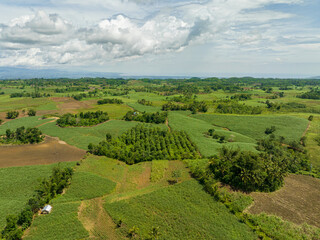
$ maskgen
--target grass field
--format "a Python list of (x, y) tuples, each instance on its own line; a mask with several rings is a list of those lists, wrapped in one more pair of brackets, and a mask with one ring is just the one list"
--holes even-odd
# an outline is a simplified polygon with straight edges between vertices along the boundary
[(23, 126), (25, 126), (25, 128), (31, 127), (35, 127), (48, 122), (52, 120), (53, 119), (42, 119), (37, 116), (33, 116), (35, 117), (25, 117), (13, 120), (12, 120), (1, 125), (0, 126), (0, 135), (6, 134), (5, 133), (7, 128), (8, 129), (14, 130), (17, 128)]
[[(52, 172), (52, 168), (59, 164), (52, 164), (50, 165), (28, 166), (20, 167), (0, 168), (0, 177), (1, 181), (0, 188), (0, 229), (4, 228), (5, 221), (5, 217), (9, 214), (18, 214), (25, 205), (28, 199), (32, 197), (35, 189), (39, 183), (39, 179), (50, 176)], [(72, 162), (59, 163), (61, 167), (69, 166), (73, 166), (76, 164)]]
[(306, 129), (308, 124), (308, 120), (304, 118), (300, 118), (292, 116), (282, 115), (274, 115), (252, 116), (221, 115), (203, 114), (199, 114), (191, 117), (202, 120), (212, 125), (228, 128), (230, 130), (249, 137), (255, 139), (260, 139), (266, 136), (264, 132), (267, 127), (275, 126), (277, 130), (273, 133), (277, 136), (284, 136), (287, 141), (298, 140), (302, 137), (303, 133)]
[[(254, 147), (256, 142), (256, 140), (249, 136), (233, 131), (229, 131), (221, 127), (217, 127), (204, 120), (200, 119), (193, 118), (189, 116), (184, 112), (169, 112), (169, 125), (172, 129), (177, 130), (182, 130), (187, 132), (191, 139), (198, 147), (201, 153), (205, 156), (210, 156), (216, 154), (222, 146), (227, 146), (236, 148), (239, 147), (242, 149), (255, 151)], [(221, 144), (216, 140), (210, 137), (206, 137), (204, 133), (208, 131), (210, 128), (214, 128), (216, 133), (220, 135), (226, 136), (226, 140), (232, 139), (232, 142), (228, 142)]]
[(165, 172), (168, 168), (169, 167), (169, 163), (168, 160), (157, 160), (159, 161), (154, 160), (153, 162), (152, 160), (152, 165), (151, 174), (150, 178), (151, 182), (157, 182), (161, 180), (164, 176)]
[[(112, 203), (106, 203), (105, 207), (108, 213), (116, 220), (122, 220), (128, 230), (134, 226), (139, 228), (138, 234), (145, 238), (153, 227), (158, 227), (161, 235), (159, 239), (254, 239), (258, 238), (250, 230), (247, 226), (241, 223), (221, 204), (213, 200), (211, 196), (205, 193), (200, 185), (194, 180), (190, 180), (179, 184), (161, 189), (154, 192), (129, 199)], [(120, 228), (116, 231), (126, 231)]]
[(63, 239), (68, 240), (85, 239), (89, 237), (89, 233), (85, 229), (80, 221), (79, 221), (77, 212), (81, 202), (71, 202), (65, 203), (55, 204), (51, 213), (47, 215), (42, 215), (35, 218), (30, 229), (27, 233), (24, 239), (31, 240), (44, 240), (42, 239), (51, 240), (58, 240)]

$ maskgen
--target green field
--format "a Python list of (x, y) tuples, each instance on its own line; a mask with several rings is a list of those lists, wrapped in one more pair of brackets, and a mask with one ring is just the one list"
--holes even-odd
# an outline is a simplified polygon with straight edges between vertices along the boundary
[(249, 116), (222, 115), (204, 114), (198, 114), (200, 115), (191, 116), (197, 119), (202, 120), (212, 125), (227, 128), (232, 131), (236, 132), (255, 139), (260, 139), (266, 137), (264, 132), (267, 127), (275, 126), (277, 130), (273, 133), (277, 136), (284, 136), (287, 141), (298, 141), (302, 137), (303, 133), (306, 129), (308, 124), (308, 120), (304, 118), (300, 118), (292, 116), (282, 115)]
[(27, 203), (28, 199), (32, 197), (36, 188), (39, 184), (39, 180), (46, 177), (50, 176), (52, 172), (52, 167), (59, 165), (62, 167), (67, 166), (73, 166), (76, 164), (72, 162), (67, 162), (69, 163), (64, 163), (48, 165), (28, 166), (20, 167), (0, 168), (0, 177), (1, 181), (0, 188), (0, 228), (3, 228), (5, 223), (5, 217), (9, 214), (18, 214), (25, 205)]
[[(130, 199), (112, 203), (106, 203), (105, 207), (108, 213), (116, 220), (121, 220), (125, 223), (127, 230), (134, 226), (138, 228), (138, 232), (140, 236), (147, 237), (153, 227), (159, 227), (160, 239), (256, 239), (257, 237), (247, 226), (241, 223), (227, 210), (223, 204), (214, 201), (211, 196), (207, 194), (202, 190), (202, 186), (194, 180), (190, 180), (180, 184), (155, 191), (151, 193), (136, 197)], [(120, 227), (117, 231), (124, 231)]]

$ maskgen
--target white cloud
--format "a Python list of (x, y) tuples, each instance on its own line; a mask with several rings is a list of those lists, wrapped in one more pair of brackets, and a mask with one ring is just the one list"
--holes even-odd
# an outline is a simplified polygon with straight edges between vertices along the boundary
[[(279, 52), (286, 41), (296, 42), (298, 38), (288, 31), (287, 26), (282, 22), (287, 19), (292, 19), (294, 15), (278, 11), (265, 10), (264, 6), (275, 3), (294, 4), (302, 3), (302, 0), (243, 0), (179, 1), (174, 3), (169, 1), (111, 0), (76, 1), (72, 0), (51, 0), (52, 10), (46, 5), (46, 12), (38, 9), (42, 7), (35, 7), (36, 13), (24, 16), (19, 16), (6, 23), (0, 24), (0, 65), (35, 65), (44, 66), (64, 64), (77, 65), (105, 65), (114, 60), (123, 61), (144, 56), (150, 57), (175, 52), (179, 52), (191, 46), (207, 43), (211, 43), (217, 55), (225, 53), (225, 60), (229, 57), (229, 53), (249, 52), (253, 53), (264, 51)], [(71, 18), (78, 12), (93, 19), (89, 24)], [(98, 20), (91, 15), (96, 11), (100, 13), (105, 12), (105, 18)], [(319, 37), (308, 36), (308, 40), (319, 42)], [(300, 45), (301, 48), (309, 48), (309, 45)], [(305, 39), (302, 35), (299, 39), (302, 43)], [(281, 59), (277, 56), (273, 56), (269, 59)], [(46, 14), (52, 11), (59, 14)], [(68, 22), (64, 16), (68, 16)], [(282, 55), (281, 60), (286, 59)], [(318, 51), (315, 44), (313, 47)], [(293, 48), (287, 50), (291, 52)]]

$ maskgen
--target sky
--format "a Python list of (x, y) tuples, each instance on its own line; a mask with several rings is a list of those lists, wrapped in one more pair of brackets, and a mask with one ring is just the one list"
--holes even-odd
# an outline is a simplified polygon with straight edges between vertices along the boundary
[(74, 71), (115, 72), (125, 75), (146, 76), (246, 76), (295, 77), (320, 76), (320, 0), (314, 0), (114, 0), (0, 0), (0, 67), (21, 67), (38, 70), (47, 68)]

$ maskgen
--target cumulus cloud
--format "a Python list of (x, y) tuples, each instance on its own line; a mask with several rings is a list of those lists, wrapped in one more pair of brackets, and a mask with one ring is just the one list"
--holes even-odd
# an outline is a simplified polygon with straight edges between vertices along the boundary
[(101, 20), (89, 26), (79, 26), (75, 23), (69, 22), (59, 15), (39, 11), (35, 14), (12, 19), (10, 23), (0, 25), (0, 65), (42, 65), (69, 64), (78, 65), (90, 63), (102, 64), (115, 59), (119, 61), (149, 55), (154, 55), (177, 51), (181, 51), (191, 45), (211, 42), (218, 45), (223, 42), (224, 46), (227, 42), (238, 45), (259, 44), (262, 40), (274, 41), (260, 31), (267, 22), (291, 18), (290, 14), (263, 9), (267, 4), (278, 3), (294, 4), (302, 2), (298, 0), (222, 0), (200, 1), (180, 1), (167, 7), (161, 6), (154, 11), (151, 7), (141, 10), (141, 6), (156, 4), (159, 1), (142, 1), (138, 0), (132, 1), (104, 1), (96, 0), (92, 1), (52, 0), (52, 4), (64, 4), (82, 6), (100, 7), (107, 8), (109, 3), (121, 10), (126, 5), (130, 7), (132, 11), (139, 11), (147, 13), (139, 18), (133, 18), (122, 13)]

